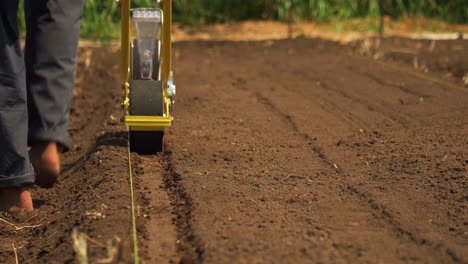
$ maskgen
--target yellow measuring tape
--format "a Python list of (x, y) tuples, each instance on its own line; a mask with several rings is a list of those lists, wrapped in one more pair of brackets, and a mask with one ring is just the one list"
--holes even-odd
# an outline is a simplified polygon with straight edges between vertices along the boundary
[(137, 231), (136, 216), (135, 203), (134, 192), (133, 177), (131, 160), (130, 139), (130, 133), (128, 130), (128, 138), (127, 136), (128, 142), (128, 154), (129, 176), (130, 187), (131, 201), (131, 206), (132, 224), (132, 228), (134, 247), (133, 249), (134, 253), (134, 262), (135, 264), (139, 264), (140, 261), (139, 258), (138, 240)]

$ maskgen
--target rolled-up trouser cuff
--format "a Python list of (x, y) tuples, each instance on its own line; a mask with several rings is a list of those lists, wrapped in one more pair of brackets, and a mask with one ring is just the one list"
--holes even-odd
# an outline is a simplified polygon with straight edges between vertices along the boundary
[(54, 131), (47, 131), (44, 130), (40, 131), (29, 131), (28, 140), (28, 145), (31, 146), (35, 143), (40, 142), (55, 142), (62, 146), (64, 152), (69, 151), (72, 145), (72, 141), (70, 137), (66, 134), (61, 133)]
[(20, 176), (11, 177), (1, 176), (0, 174), (0, 189), (3, 188), (15, 188), (29, 186), (34, 184), (35, 180), (35, 172), (31, 172)]

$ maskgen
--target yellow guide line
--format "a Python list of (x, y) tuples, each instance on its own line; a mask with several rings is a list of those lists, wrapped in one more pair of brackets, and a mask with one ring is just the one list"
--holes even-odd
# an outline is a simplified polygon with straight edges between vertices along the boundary
[(135, 264), (139, 264), (140, 262), (139, 257), (138, 240), (137, 231), (136, 218), (136, 214), (134, 194), (133, 176), (132, 169), (131, 159), (130, 140), (130, 133), (128, 130), (128, 136), (127, 140), (128, 144), (128, 154), (129, 176), (130, 187), (131, 201), (131, 205), (132, 225), (132, 229), (134, 245), (134, 262)]

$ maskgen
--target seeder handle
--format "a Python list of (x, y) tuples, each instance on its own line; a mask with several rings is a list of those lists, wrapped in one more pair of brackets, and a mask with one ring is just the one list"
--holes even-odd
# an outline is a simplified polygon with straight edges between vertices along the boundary
[(122, 77), (124, 82), (128, 82), (129, 78), (130, 64), (130, 11), (130, 0), (121, 0), (121, 65)]
[(163, 7), (163, 24), (162, 47), (162, 77), (165, 97), (167, 97), (168, 82), (170, 77), (172, 66), (172, 41), (171, 36), (172, 32), (172, 0), (161, 0)]

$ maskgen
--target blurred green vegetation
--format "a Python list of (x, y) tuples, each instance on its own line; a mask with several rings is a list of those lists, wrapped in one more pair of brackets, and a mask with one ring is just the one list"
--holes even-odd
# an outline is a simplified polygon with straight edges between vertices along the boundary
[[(384, 14), (394, 18), (413, 16), (419, 16), (437, 19), (452, 23), (468, 24), (468, 0), (462, 0), (174, 0), (174, 20), (183, 24), (192, 25), (219, 23), (230, 23), (249, 19), (254, 20), (267, 19), (281, 21), (292, 21), (296, 22), (303, 21), (325, 22), (357, 18), (363, 18), (379, 15), (379, 3), (381, 3)], [(114, 0), (87, 0), (82, 25), (82, 36), (94, 38), (114, 38), (118, 36), (120, 15), (119, 6)], [(150, 7), (155, 5), (156, 0), (132, 0), (132, 7)], [(21, 15), (20, 24), (24, 30), (24, 19)]]

